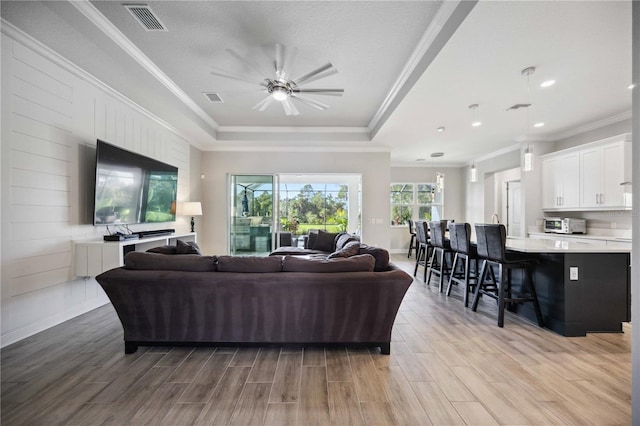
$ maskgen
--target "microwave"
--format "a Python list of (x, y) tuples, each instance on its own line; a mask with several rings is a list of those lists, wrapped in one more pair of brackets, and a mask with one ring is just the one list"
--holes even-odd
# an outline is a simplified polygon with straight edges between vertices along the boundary
[(572, 234), (586, 234), (586, 219), (562, 218), (544, 218), (544, 232), (549, 233)]

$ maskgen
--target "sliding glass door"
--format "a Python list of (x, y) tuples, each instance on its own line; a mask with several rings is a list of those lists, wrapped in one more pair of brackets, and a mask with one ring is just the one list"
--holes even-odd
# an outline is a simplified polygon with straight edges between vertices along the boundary
[(277, 190), (276, 175), (230, 175), (230, 224), (229, 237), (230, 247), (229, 251), (231, 255), (241, 255), (266, 256), (273, 250), (275, 238), (274, 217), (277, 217), (277, 203), (275, 203)]

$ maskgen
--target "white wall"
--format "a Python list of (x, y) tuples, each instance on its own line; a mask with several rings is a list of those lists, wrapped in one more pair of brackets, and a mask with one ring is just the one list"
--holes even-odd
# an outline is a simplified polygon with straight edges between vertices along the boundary
[(389, 248), (389, 210), (390, 156), (387, 152), (238, 152), (215, 151), (202, 153), (202, 170), (205, 176), (203, 183), (203, 233), (199, 234), (198, 240), (205, 253), (212, 254), (224, 254), (228, 252), (228, 219), (227, 174), (271, 174), (288, 173), (311, 174), (330, 173), (334, 174), (347, 173), (359, 173), (362, 177), (362, 238), (364, 243)]
[[(190, 145), (151, 116), (40, 44), (16, 31), (2, 28), (2, 132), (0, 156), (2, 166), (0, 211), (1, 215), (1, 346), (9, 344), (106, 303), (107, 299), (95, 279), (76, 277), (74, 271), (73, 240), (102, 237), (106, 229), (92, 226), (90, 212), (92, 201), (95, 147), (98, 138), (179, 167), (179, 201), (190, 196)], [(154, 226), (160, 228), (188, 229), (186, 221), (181, 217), (178, 222)]]
[[(391, 182), (404, 182), (408, 183), (435, 182), (436, 178), (436, 172), (444, 173), (445, 177), (444, 206), (444, 218), (452, 219), (458, 222), (465, 221), (464, 208), (464, 194), (463, 189), (464, 169), (457, 167), (391, 167)], [(407, 252), (410, 239), (410, 235), (407, 226), (390, 226), (390, 251), (398, 253)]]

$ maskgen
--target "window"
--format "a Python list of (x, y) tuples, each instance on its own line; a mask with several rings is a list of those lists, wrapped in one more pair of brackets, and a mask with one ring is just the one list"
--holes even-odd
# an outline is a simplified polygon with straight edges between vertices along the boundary
[(347, 231), (349, 225), (348, 220), (349, 193), (347, 184), (288, 184), (282, 183), (280, 187), (280, 213), (282, 229), (298, 235), (307, 233), (309, 229), (321, 229), (331, 232)]
[(436, 183), (392, 183), (390, 187), (391, 215), (391, 225), (406, 225), (409, 219), (432, 221), (442, 219), (443, 204), (443, 191), (436, 191)]

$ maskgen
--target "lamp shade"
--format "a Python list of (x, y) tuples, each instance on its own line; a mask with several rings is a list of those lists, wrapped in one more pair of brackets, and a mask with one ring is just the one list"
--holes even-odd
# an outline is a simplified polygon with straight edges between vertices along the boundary
[(186, 216), (198, 216), (202, 215), (202, 210), (201, 203), (199, 202), (185, 202), (183, 205), (182, 214)]

